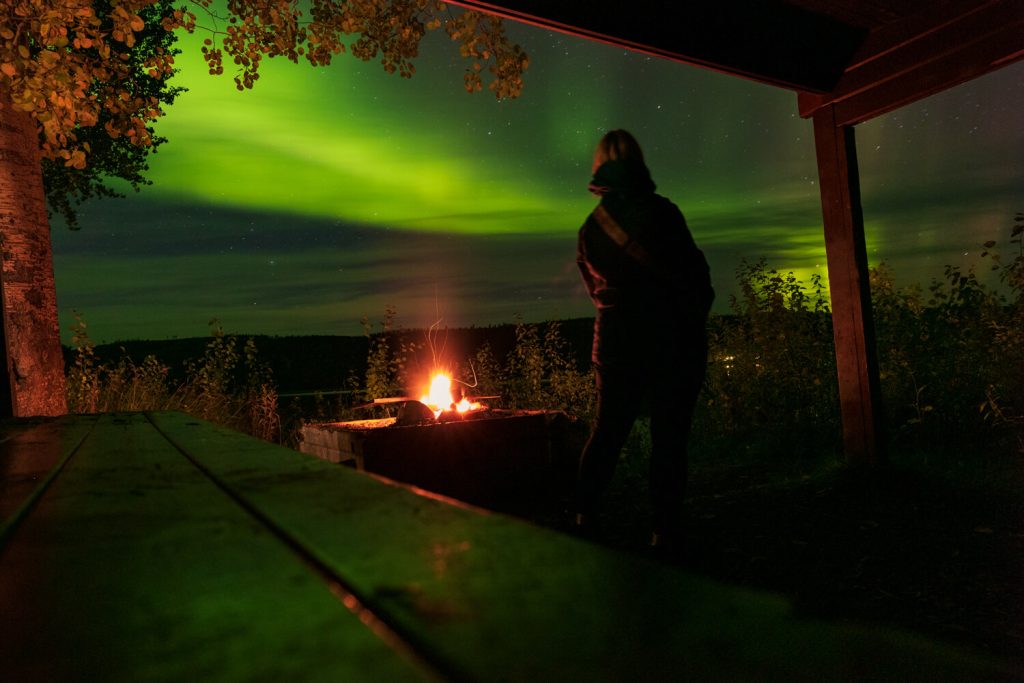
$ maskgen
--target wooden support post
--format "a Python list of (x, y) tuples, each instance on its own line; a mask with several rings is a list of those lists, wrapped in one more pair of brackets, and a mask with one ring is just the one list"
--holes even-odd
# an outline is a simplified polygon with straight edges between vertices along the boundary
[(816, 112), (813, 119), (826, 247), (845, 454), (848, 462), (855, 465), (875, 465), (879, 459), (878, 411), (880, 404), (878, 369), (871, 309), (869, 278), (853, 126), (837, 126), (835, 106), (829, 105)]
[(50, 236), (44, 193), (36, 127), (34, 122), (26, 113), (14, 111), (6, 94), (0, 90), (0, 317), (0, 337), (5, 361), (0, 382), (0, 409), (4, 416), (60, 415), (66, 412), (63, 354), (60, 344)]

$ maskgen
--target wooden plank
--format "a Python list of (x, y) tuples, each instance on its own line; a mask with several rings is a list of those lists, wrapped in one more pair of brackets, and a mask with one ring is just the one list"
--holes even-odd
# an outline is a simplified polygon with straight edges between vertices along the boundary
[[(334, 588), (276, 537), (229, 498), (167, 442), (143, 416), (105, 416), (0, 552), (0, 660), (5, 681), (255, 681), (397, 681), (430, 679), (430, 669), (399, 655), (330, 592)], [(69, 417), (66, 423), (72, 428), (79, 422)]]
[(973, 14), (986, 11), (1006, 0), (944, 0), (940, 3), (920, 3), (894, 16), (877, 15), (860, 24), (869, 27), (869, 32), (847, 65), (846, 72), (850, 72), (864, 67), (915, 44), (923, 38), (941, 31)]
[(412, 490), (176, 414), (151, 415), (159, 428), (224, 487), (344, 578), (360, 598), (407, 639), (445, 662), (445, 668), (468, 680), (543, 681), (699, 680), (704, 681), (771, 680), (967, 680), (982, 677), (1010, 677), (1005, 668), (957, 651), (875, 627), (826, 624), (795, 618), (784, 599), (727, 587), (640, 558), (624, 555), (509, 518), (417, 494)]
[(1019, 22), (1022, 18), (1019, 0), (992, 0), (985, 3), (970, 2), (948, 3), (911, 17), (896, 25), (886, 24), (871, 32), (864, 44), (852, 60), (839, 85), (831, 94), (840, 97), (861, 91), (882, 81), (918, 67), (921, 63), (934, 60), (958, 50), (966, 44), (981, 41), (1008, 25)]
[(836, 101), (836, 120), (842, 125), (852, 125), (876, 117), (984, 75), (1024, 58), (1024, 18), (978, 40), (963, 44), (960, 49), (882, 82), (854, 96)]
[(842, 23), (830, 17), (783, 2), (763, 0), (734, 0), (716, 3), (664, 2), (657, 0), (634, 0), (626, 10), (619, 2), (599, 0), (583, 3), (573, 0), (454, 0), (452, 4), (540, 27), (781, 87), (816, 92), (827, 92), (834, 87), (850, 58), (863, 40), (865, 31)]
[(895, 26), (885, 26), (872, 33), (861, 53), (857, 55), (832, 92), (825, 94), (802, 93), (798, 99), (801, 116), (807, 117), (828, 104), (837, 104), (836, 120), (841, 125), (852, 125), (880, 115), (1000, 68), (1024, 57), (1024, 0), (991, 0), (985, 3), (953, 3), (912, 18)]
[(871, 306), (869, 280), (854, 133), (853, 128), (836, 126), (834, 106), (814, 114), (814, 129), (825, 237), (845, 455), (850, 464), (873, 465), (879, 461), (879, 447), (877, 430), (880, 393)]
[(0, 443), (0, 546), (49, 486), (95, 424), (95, 418), (82, 417), (69, 426), (56, 421), (7, 423), (3, 425), (4, 438)]

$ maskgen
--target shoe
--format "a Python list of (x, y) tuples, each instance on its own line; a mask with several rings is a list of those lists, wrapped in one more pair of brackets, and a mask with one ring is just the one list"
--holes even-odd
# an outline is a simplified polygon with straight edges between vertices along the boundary
[(597, 525), (592, 516), (582, 513), (577, 513), (575, 517), (573, 528), (573, 533), (577, 536), (589, 540), (595, 540), (598, 535), (597, 530)]
[(684, 544), (681, 535), (653, 532), (651, 535), (649, 546), (654, 556), (667, 561), (675, 563), (682, 562)]

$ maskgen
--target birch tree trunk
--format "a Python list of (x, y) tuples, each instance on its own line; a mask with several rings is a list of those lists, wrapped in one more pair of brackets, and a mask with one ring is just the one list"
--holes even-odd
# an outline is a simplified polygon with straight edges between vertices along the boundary
[(0, 267), (1, 335), (6, 367), (0, 374), (0, 412), (15, 416), (52, 416), (66, 413), (64, 366), (59, 334), (51, 245), (36, 128), (30, 115), (12, 110), (7, 93), (0, 91)]

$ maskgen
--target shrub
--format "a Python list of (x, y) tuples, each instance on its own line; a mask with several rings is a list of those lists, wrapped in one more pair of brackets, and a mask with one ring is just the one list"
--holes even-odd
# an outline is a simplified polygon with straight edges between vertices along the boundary
[[(393, 329), (394, 307), (387, 307), (380, 332), (374, 333), (364, 317), (364, 329), (370, 340), (366, 371), (362, 385), (354, 393), (367, 401), (388, 396), (418, 395), (419, 387), (409, 386), (410, 380), (437, 371), (448, 371), (468, 395), (496, 397), (486, 401), (491, 407), (517, 409), (557, 409), (588, 418), (594, 410), (593, 373), (578, 368), (571, 348), (562, 336), (560, 322), (551, 322), (541, 326), (518, 322), (514, 329), (514, 344), (502, 361), (496, 357), (490, 344), (485, 342), (471, 352), (459, 363), (446, 357), (446, 338), (438, 333), (437, 324), (426, 331), (425, 341), (417, 342), (411, 334)], [(341, 417), (356, 416), (349, 410), (342, 410)]]
[(172, 390), (168, 386), (169, 368), (150, 354), (137, 364), (125, 354), (114, 364), (99, 363), (84, 320), (76, 311), (72, 338), (74, 359), (67, 371), (69, 413), (129, 411), (181, 410), (210, 421), (244, 431), (269, 441), (275, 441), (281, 436), (276, 394), (269, 366), (258, 359), (255, 343), (251, 338), (246, 341), (240, 355), (237, 337), (226, 335), (217, 320), (211, 321), (211, 339), (200, 359), (186, 361), (184, 382)]
[(798, 281), (793, 273), (781, 274), (762, 259), (753, 263), (742, 261), (736, 272), (740, 295), (730, 298), (730, 315), (713, 316), (709, 322), (709, 364), (704, 390), (699, 400), (694, 432), (697, 438), (714, 439), (727, 436), (772, 443), (796, 430), (804, 436), (799, 440), (786, 439), (787, 443), (816, 450), (831, 446), (838, 433), (835, 363), (828, 298), (820, 278), (814, 275), (809, 287)]
[(78, 311), (72, 311), (76, 321), (72, 327), (72, 343), (75, 349), (74, 361), (66, 373), (67, 399), (69, 413), (91, 413), (97, 411), (101, 383), (94, 345), (87, 333), (87, 325)]
[(540, 326), (519, 321), (515, 328), (515, 344), (507, 359), (499, 390), (509, 408), (562, 410), (581, 417), (592, 417), (595, 403), (593, 372), (578, 369), (571, 350), (561, 334), (561, 324), (556, 321), (546, 323), (542, 331)]
[(496, 358), (489, 342), (484, 342), (474, 353), (462, 370), (461, 380), (467, 387), (471, 388), (474, 395), (481, 396), (500, 396), (503, 390), (504, 370)]
[(74, 314), (76, 321), (72, 328), (73, 360), (66, 373), (68, 410), (72, 413), (90, 413), (126, 410), (159, 410), (168, 407), (170, 396), (166, 384), (168, 368), (151, 355), (145, 357), (140, 365), (125, 355), (113, 365), (99, 363), (95, 353), (95, 345), (89, 336), (84, 318), (76, 310)]
[(398, 368), (401, 360), (395, 358), (390, 348), (388, 333), (391, 329), (395, 311), (394, 307), (388, 306), (381, 324), (382, 330), (380, 334), (375, 334), (368, 318), (364, 316), (361, 321), (364, 332), (369, 341), (369, 348), (364, 383), (364, 390), (367, 400), (395, 395), (398, 388), (397, 382)]
[(891, 269), (885, 263), (872, 270), (872, 287), (884, 405), (891, 430), (898, 439), (907, 438), (917, 445), (933, 447), (951, 442), (961, 444), (985, 436), (991, 426), (1000, 434), (1012, 434), (1021, 443), (1021, 412), (1024, 396), (1024, 295), (1021, 273), (1024, 269), (1020, 240), (1024, 227), (1024, 215), (1018, 214), (1010, 241), (1018, 250), (1012, 261), (1004, 264), (992, 241), (987, 243), (981, 255), (997, 273), (997, 285), (987, 284), (976, 275), (976, 264), (966, 269), (946, 265), (942, 278), (932, 280), (925, 295), (918, 286), (896, 287)]

